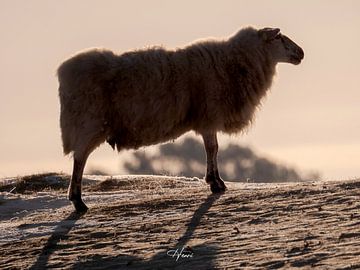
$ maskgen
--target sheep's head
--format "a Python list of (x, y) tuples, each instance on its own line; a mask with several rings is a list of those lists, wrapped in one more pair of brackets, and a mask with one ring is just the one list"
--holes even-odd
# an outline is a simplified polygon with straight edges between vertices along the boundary
[(304, 51), (294, 42), (286, 36), (280, 33), (280, 29), (276, 28), (264, 28), (257, 31), (261, 39), (265, 42), (265, 46), (268, 48), (272, 55), (274, 60), (278, 63), (291, 63), (295, 65), (298, 65), (304, 57)]

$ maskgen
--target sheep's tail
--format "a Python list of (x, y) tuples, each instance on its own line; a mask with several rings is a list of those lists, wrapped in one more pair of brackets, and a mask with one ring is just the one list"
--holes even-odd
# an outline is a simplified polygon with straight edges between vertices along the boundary
[(64, 155), (68, 155), (69, 153), (73, 151), (71, 136), (66, 132), (62, 131), (64, 130), (62, 127), (61, 131), (62, 129), (61, 135), (62, 139), (63, 151)]
[(68, 60), (60, 66), (57, 71), (59, 86), (58, 90), (60, 102), (60, 124), (61, 134), (63, 149), (63, 153), (66, 155), (74, 150), (74, 135), (72, 131), (73, 127), (72, 122), (74, 117), (70, 113), (72, 104), (71, 103), (72, 98), (71, 93), (71, 88), (68, 82), (72, 80), (71, 76), (68, 76), (71, 74), (70, 70), (71, 65), (67, 64)]

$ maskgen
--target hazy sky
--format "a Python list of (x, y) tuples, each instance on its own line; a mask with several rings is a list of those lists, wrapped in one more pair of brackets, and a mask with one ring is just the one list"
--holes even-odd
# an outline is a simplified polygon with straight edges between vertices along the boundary
[[(239, 136), (230, 138), (240, 143), (249, 144), (259, 153), (302, 169), (315, 169), (321, 171), (325, 179), (345, 179), (360, 176), (360, 78), (359, 74), (360, 52), (360, 1), (227, 1), (193, 0), (159, 1), (28, 1), (0, 0), (0, 13), (0, 177), (50, 171), (61, 171), (71, 173), (71, 159), (62, 155), (59, 124), (59, 105), (57, 87), (56, 69), (63, 60), (78, 51), (91, 47), (104, 47), (119, 52), (150, 45), (163, 45), (170, 48), (179, 47), (196, 39), (208, 37), (222, 37), (230, 35), (243, 26), (252, 25), (260, 27), (272, 26), (278, 27), (305, 50), (305, 60), (298, 66), (279, 64), (276, 80), (257, 117), (256, 121), (246, 136)], [(108, 145), (103, 145), (90, 156), (87, 168), (92, 166), (105, 168), (114, 173), (119, 172), (119, 161), (122, 157), (113, 152)], [(225, 135), (220, 140), (225, 142), (229, 137)]]

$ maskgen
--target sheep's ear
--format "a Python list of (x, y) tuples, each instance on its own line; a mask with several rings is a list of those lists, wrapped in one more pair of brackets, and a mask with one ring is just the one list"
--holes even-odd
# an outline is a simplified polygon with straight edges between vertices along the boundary
[(275, 39), (276, 36), (280, 33), (280, 29), (278, 28), (263, 28), (258, 31), (259, 34), (262, 39), (268, 41)]

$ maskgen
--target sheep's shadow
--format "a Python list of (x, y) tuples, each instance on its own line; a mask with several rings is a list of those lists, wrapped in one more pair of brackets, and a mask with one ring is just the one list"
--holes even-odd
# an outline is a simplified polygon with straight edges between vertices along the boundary
[[(214, 263), (218, 249), (216, 245), (200, 245), (188, 247), (186, 245), (192, 237), (202, 218), (208, 211), (220, 195), (209, 195), (205, 201), (196, 210), (187, 225), (186, 231), (177, 241), (176, 246), (169, 246), (167, 249), (157, 253), (148, 260), (135, 256), (124, 254), (120, 254), (116, 256), (108, 256), (96, 254), (86, 257), (86, 261), (77, 261), (72, 267), (72, 269), (136, 269), (215, 269)], [(37, 260), (30, 269), (46, 269), (51, 254), (55, 251), (60, 240), (65, 238), (70, 231), (75, 225), (76, 221), (82, 216), (73, 213), (59, 223), (43, 248)], [(189, 257), (178, 257), (179, 253), (192, 256)]]
[[(199, 245), (188, 247), (186, 245), (192, 237), (202, 218), (206, 214), (213, 204), (221, 195), (209, 195), (207, 198), (194, 213), (191, 219), (187, 225), (187, 228), (183, 235), (177, 240), (177, 244), (174, 246), (170, 246), (165, 250), (158, 252), (154, 256), (147, 260), (138, 257), (121, 254), (117, 256), (109, 256), (95, 255), (86, 258), (86, 261), (78, 262), (73, 265), (72, 269), (90, 269), (100, 267), (103, 269), (183, 269), (216, 269), (215, 264), (215, 260), (218, 250), (217, 246), (213, 245)], [(187, 255), (191, 255), (191, 257), (181, 257), (177, 258), (180, 253)]]
[(29, 269), (33, 270), (38, 269), (46, 269), (50, 257), (54, 251), (55, 251), (60, 240), (64, 239), (70, 231), (75, 225), (76, 221), (80, 219), (82, 215), (75, 212), (72, 212), (71, 214), (64, 219), (58, 223), (50, 237), (42, 249), (42, 250), (36, 261)]
[(191, 220), (190, 221), (187, 225), (187, 229), (183, 235), (178, 241), (178, 242), (177, 246), (182, 247), (186, 245), (186, 244), (190, 239), (193, 235), (195, 230), (198, 226), (200, 223), (202, 217), (206, 214), (213, 204), (220, 196), (220, 194), (212, 194), (207, 197), (207, 198), (199, 207), (194, 213)]

